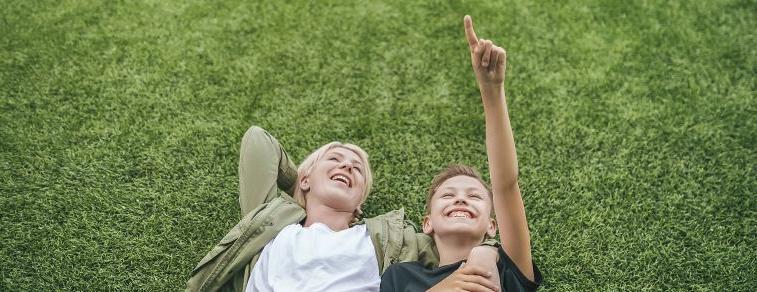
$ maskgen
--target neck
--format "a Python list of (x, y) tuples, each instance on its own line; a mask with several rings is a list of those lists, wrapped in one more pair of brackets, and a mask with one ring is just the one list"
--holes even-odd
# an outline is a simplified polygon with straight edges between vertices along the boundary
[(433, 235), (440, 258), (439, 266), (451, 264), (463, 260), (467, 259), (472, 249), (481, 244), (482, 240), (481, 238), (471, 238), (454, 234), (445, 236)]
[(312, 204), (308, 202), (306, 209), (307, 216), (305, 222), (304, 227), (308, 227), (315, 223), (321, 223), (327, 225), (332, 231), (340, 231), (349, 228), (349, 224), (353, 218), (353, 213), (341, 211), (334, 209), (322, 204)]

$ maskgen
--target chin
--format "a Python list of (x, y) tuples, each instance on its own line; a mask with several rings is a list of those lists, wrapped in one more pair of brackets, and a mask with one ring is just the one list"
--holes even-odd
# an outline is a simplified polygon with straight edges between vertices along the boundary
[(329, 197), (347, 199), (355, 196), (350, 191), (343, 188), (337, 187), (331, 187), (326, 190), (326, 192)]
[[(345, 209), (351, 206), (345, 206), (350, 205), (354, 203), (354, 198), (360, 195), (353, 194), (349, 191), (338, 187), (332, 187), (324, 190), (324, 194), (326, 194), (322, 196), (322, 202), (325, 204), (334, 208)], [(357, 208), (356, 206), (353, 208)]]
[(472, 225), (468, 225), (463, 223), (451, 224), (447, 222), (447, 226), (443, 228), (439, 228), (434, 231), (436, 235), (443, 236), (468, 237), (471, 238), (482, 238), (486, 235), (486, 230), (483, 230)]

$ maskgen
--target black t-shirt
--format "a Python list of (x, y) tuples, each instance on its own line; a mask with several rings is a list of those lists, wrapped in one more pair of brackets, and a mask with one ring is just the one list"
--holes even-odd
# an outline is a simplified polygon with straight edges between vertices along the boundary
[[(432, 269), (427, 269), (419, 262), (405, 262), (392, 265), (382, 274), (380, 292), (405, 291), (426, 291), (450, 275), (461, 266), (462, 261)], [(507, 255), (501, 247), (499, 249), (499, 258), (497, 265), (499, 271), (502, 291), (535, 291), (542, 281), (542, 276), (537, 268), (535, 264), (533, 264), (535, 282), (528, 280)]]

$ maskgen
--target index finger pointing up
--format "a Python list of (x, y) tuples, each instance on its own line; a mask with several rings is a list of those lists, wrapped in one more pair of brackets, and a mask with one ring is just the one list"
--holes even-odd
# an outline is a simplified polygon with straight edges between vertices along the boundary
[(470, 16), (466, 15), (464, 18), (464, 24), (467, 41), (468, 41), (470, 49), (474, 49), (472, 48), (478, 43), (478, 39), (474, 31), (472, 20)]

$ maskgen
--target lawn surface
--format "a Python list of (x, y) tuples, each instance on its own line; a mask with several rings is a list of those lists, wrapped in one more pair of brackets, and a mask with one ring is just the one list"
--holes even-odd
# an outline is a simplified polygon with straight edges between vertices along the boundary
[(507, 92), (520, 166), (520, 181), (530, 225), (534, 259), (544, 276), (543, 291), (590, 290), (650, 290), (753, 291), (757, 284), (757, 36), (757, 3), (753, 1), (330, 1), (134, 1), (5, 1), (0, 17), (0, 290), (176, 290), (183, 287), (191, 269), (239, 218), (237, 170), (239, 139), (250, 125), (260, 125), (278, 137), (297, 161), (322, 144), (336, 139), (362, 145), (371, 156), (376, 181), (365, 211), (369, 217), (404, 206), (413, 221), (421, 219), (424, 191), (435, 173), (450, 162), (468, 163), (486, 172), (483, 114), (463, 32), (462, 15), (472, 14), (479, 37), (492, 39), (508, 50)]

